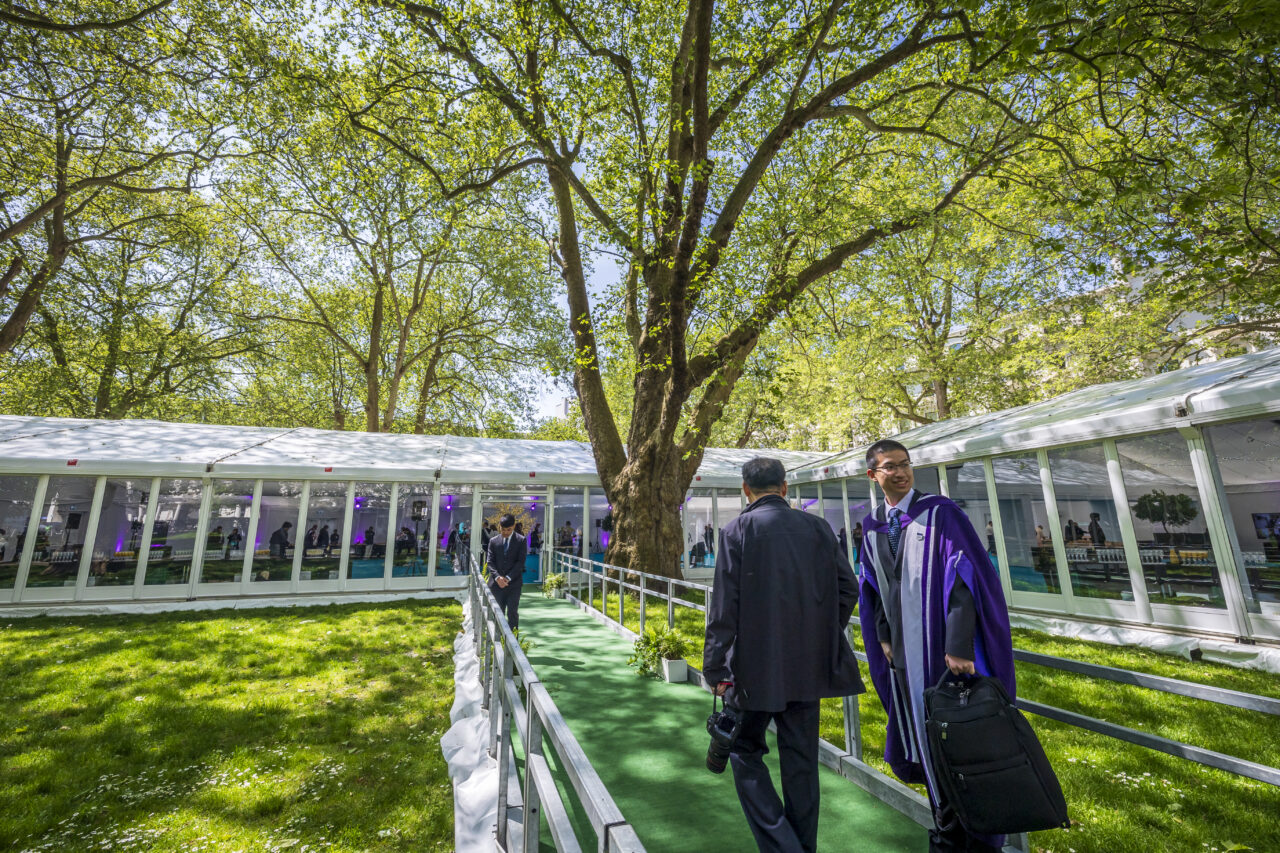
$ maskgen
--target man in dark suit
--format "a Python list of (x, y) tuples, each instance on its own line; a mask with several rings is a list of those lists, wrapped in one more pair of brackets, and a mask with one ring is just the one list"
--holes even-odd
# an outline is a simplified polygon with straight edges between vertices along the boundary
[(509, 626), (514, 630), (518, 628), (518, 610), (522, 587), (526, 552), (526, 544), (523, 537), (515, 534), (515, 517), (508, 513), (501, 517), (499, 534), (489, 540), (488, 553), (489, 588), (507, 619)]
[[(792, 509), (786, 501), (785, 469), (777, 459), (759, 457), (743, 465), (743, 489), (750, 505), (722, 530), (708, 612), (703, 664), (704, 676), (741, 720), (741, 730), (730, 754), (738, 796), (760, 851), (816, 851), (819, 808), (819, 699), (865, 692), (845, 630), (857, 600), (857, 584), (847, 556), (824, 519)], [(765, 733), (770, 722), (776, 722), (783, 795), (780, 800), (762, 759), (767, 750)]]

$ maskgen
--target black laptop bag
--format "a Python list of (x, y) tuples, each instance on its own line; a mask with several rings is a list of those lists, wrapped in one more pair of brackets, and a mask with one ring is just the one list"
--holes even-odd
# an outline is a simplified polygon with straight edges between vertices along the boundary
[(983, 676), (953, 676), (946, 671), (937, 686), (925, 690), (927, 739), (935, 779), (963, 825), (971, 833), (995, 836), (1070, 826), (1065, 799), (1056, 776), (1030, 724), (1012, 702), (999, 679)]

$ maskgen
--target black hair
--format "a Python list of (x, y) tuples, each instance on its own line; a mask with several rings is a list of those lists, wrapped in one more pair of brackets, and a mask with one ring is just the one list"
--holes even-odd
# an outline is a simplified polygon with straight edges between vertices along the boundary
[(765, 457), (756, 457), (745, 463), (742, 467), (742, 475), (744, 483), (754, 493), (776, 490), (780, 490), (785, 481), (786, 475), (785, 469), (781, 461), (775, 458)]
[(908, 454), (908, 461), (910, 457), (907, 447), (898, 441), (891, 439), (881, 439), (870, 446), (867, 451), (865, 458), (867, 470), (872, 470), (875, 466), (877, 456), (894, 451), (901, 451)]
[(515, 518), (510, 512), (502, 516), (499, 523), (500, 527), (505, 528), (514, 526), (515, 522)]

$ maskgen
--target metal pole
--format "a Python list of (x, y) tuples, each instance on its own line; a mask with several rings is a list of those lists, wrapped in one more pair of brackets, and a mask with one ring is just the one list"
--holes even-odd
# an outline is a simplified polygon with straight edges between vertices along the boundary
[(301, 567), (305, 553), (307, 529), (306, 525), (309, 508), (311, 481), (304, 481), (299, 507), (297, 525), (295, 529), (295, 538), (294, 555), (290, 580), (290, 590), (296, 592), (299, 588)]
[(1107, 440), (1103, 444), (1112, 493), (1135, 606), (1137, 619), (1144, 624), (1153, 624), (1153, 616), (1138, 544), (1117, 447), (1114, 440)]
[(1056, 501), (1056, 497), (1047, 450), (1041, 448), (1037, 453), (1044, 499), (1046, 506), (1046, 518), (1050, 525), (1050, 531), (1054, 545), (1056, 569), (1060, 586), (1060, 592), (1063, 597), (1064, 613), (1075, 614), (1074, 597), (1065, 549), (1065, 540)]
[(541, 799), (533, 773), (531, 757), (543, 755), (543, 743), (542, 722), (538, 714), (534, 698), (534, 691), (528, 690), (526, 696), (526, 730), (523, 741), (526, 756), (523, 787), (524, 807), (522, 853), (535, 853), (540, 849)]
[(152, 480), (149, 493), (147, 510), (144, 517), (143, 533), (138, 546), (137, 561), (133, 593), (135, 599), (140, 597), (145, 583), (145, 574), (149, 557), (150, 547), (159, 497), (161, 479), (157, 477)]
[(343, 525), (340, 546), (338, 576), (340, 590), (346, 590), (348, 585), (351, 546), (354, 541), (352, 528), (354, 512), (355, 482), (350, 480), (347, 484), (343, 514)]
[(844, 528), (846, 535), (846, 548), (848, 560), (857, 573), (856, 552), (855, 554), (852, 520), (849, 510), (848, 479), (841, 479), (840, 483), (844, 524)]
[(1246, 575), (1240, 569), (1243, 562), (1233, 527), (1228, 521), (1229, 515), (1219, 472), (1201, 431), (1195, 427), (1183, 427), (1178, 430), (1186, 440), (1195, 480), (1218, 571), (1218, 577), (1231, 623), (1238, 638), (1251, 638), (1252, 628), (1248, 613), (1250, 604), (1257, 609)]
[(213, 487), (211, 481), (205, 480), (202, 484), (202, 494), (195, 539), (193, 543), (190, 567), (190, 584), (188, 594), (190, 598), (194, 598), (199, 585), (205, 546), (205, 539), (207, 535)]
[[(388, 513), (387, 532), (385, 536), (384, 557), (384, 589), (390, 589), (393, 573), (396, 542), (399, 531), (397, 526), (399, 510), (398, 506), (400, 486), (399, 482), (393, 482), (390, 487), (390, 495)], [(481, 614), (478, 608), (473, 615), (473, 619), (479, 619)]]
[(73, 594), (74, 600), (81, 600), (86, 587), (93, 556), (93, 549), (96, 543), (98, 525), (105, 492), (106, 476), (99, 476), (95, 483), (94, 492), (82, 547), (79, 568)]
[(667, 579), (667, 621), (669, 629), (674, 628), (674, 605), (673, 601), (674, 595), (674, 585), (672, 579)]
[(241, 594), (250, 594), (254, 559), (261, 512), (261, 502), (263, 487), (263, 480), (259, 479), (254, 481), (254, 487), (250, 507), (250, 513), (247, 522), (245, 552), (242, 558), (241, 583)]
[(508, 705), (509, 701), (505, 685), (512, 679), (514, 649), (509, 652), (504, 647), (500, 677), (494, 679), (497, 696), (496, 713), (492, 715), (497, 725), (495, 744), (498, 767), (498, 810), (497, 839), (499, 848), (505, 850), (507, 846), (508, 813), (508, 803), (511, 749), (510, 734), (512, 712)]
[(1006, 606), (1012, 602), (1012, 596), (1011, 573), (1001, 514), (999, 506), (992, 459), (988, 457), (982, 460), (988, 500), (992, 515), (993, 531), (996, 542), (998, 566), (998, 571), (1006, 601)]
[(639, 632), (642, 636), (645, 630), (646, 614), (647, 582), (647, 578), (643, 575), (640, 579), (639, 610)]
[(43, 512), (43, 506), (51, 476), (46, 474), (39, 476), (28, 518), (28, 523), (12, 594), (12, 602), (20, 601), (28, 579), (30, 566), (39, 532), (39, 527)]
[[(430, 541), (428, 552), (428, 563), (426, 570), (428, 581), (428, 586), (433, 586), (436, 570), (438, 546), (438, 518), (441, 490), (438, 486), (438, 480), (432, 487), (427, 524)], [(416, 573), (420, 552), (420, 539), (415, 542), (414, 555), (414, 568)]]

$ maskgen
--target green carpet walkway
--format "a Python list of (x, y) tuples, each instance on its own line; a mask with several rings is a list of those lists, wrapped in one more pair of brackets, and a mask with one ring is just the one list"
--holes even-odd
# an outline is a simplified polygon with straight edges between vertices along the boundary
[[(735, 794), (731, 770), (717, 776), (704, 769), (708, 738), (704, 726), (711, 704), (709, 695), (695, 684), (676, 685), (641, 677), (626, 663), (631, 644), (566, 601), (545, 599), (534, 588), (523, 596), (520, 608), (521, 636), (532, 641), (529, 659), (606, 786), (650, 853), (676, 853), (680, 851), (748, 853), (756, 848)], [(823, 851), (924, 851), (928, 848), (927, 831), (825, 767), (821, 771), (821, 813), (818, 848)], [(776, 746), (770, 734), (770, 753), (766, 758), (777, 786)]]

